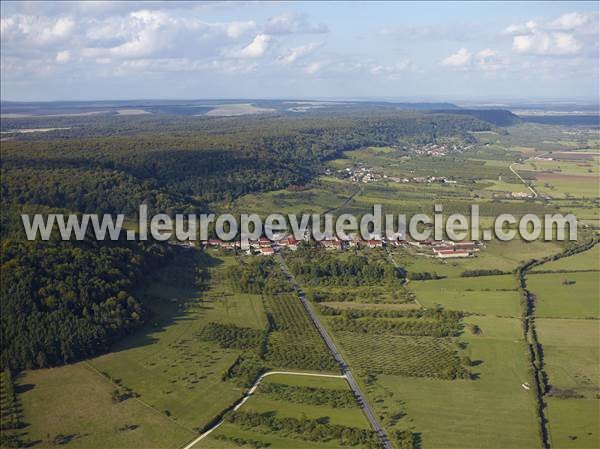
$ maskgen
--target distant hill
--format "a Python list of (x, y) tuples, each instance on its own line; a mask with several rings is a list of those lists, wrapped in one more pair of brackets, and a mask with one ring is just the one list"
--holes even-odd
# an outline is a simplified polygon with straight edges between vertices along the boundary
[(521, 120), (518, 116), (507, 110), (497, 109), (459, 109), (443, 109), (432, 111), (430, 112), (443, 113), (447, 113), (472, 116), (497, 126), (509, 126), (521, 122)]
[(591, 126), (600, 127), (600, 115), (587, 115), (574, 114), (570, 115), (537, 115), (529, 116), (523, 115), (518, 117), (527, 122), (552, 125), (579, 126)]
[(454, 104), (450, 103), (395, 103), (395, 106), (401, 109), (413, 110), (428, 111), (432, 111), (441, 110), (445, 111), (452, 110), (452, 111), (461, 109), (460, 107)]

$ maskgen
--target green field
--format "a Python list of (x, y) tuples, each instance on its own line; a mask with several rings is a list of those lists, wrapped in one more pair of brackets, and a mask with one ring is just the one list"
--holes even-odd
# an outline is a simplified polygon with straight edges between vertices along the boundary
[(548, 273), (527, 275), (527, 281), (529, 288), (536, 296), (536, 315), (539, 317), (572, 318), (600, 317), (600, 286), (598, 282), (598, 274), (593, 272), (575, 272), (573, 273)]
[(595, 270), (600, 271), (600, 245), (595, 245), (592, 249), (572, 256), (559, 259), (555, 261), (549, 262), (535, 268), (532, 272), (541, 271), (582, 271)]
[(549, 420), (550, 438), (553, 447), (560, 449), (591, 449), (600, 447), (600, 433), (598, 429), (598, 423), (600, 420), (600, 415), (598, 399), (587, 399), (567, 400), (552, 398), (547, 398), (547, 415)]
[(475, 376), (474, 380), (451, 381), (425, 378), (413, 378), (381, 375), (368, 391), (375, 399), (376, 408), (382, 413), (403, 410), (406, 414), (394, 428), (408, 429), (421, 434), (423, 449), (511, 448), (518, 449), (539, 447), (533, 392), (522, 389), (521, 384), (529, 379), (526, 358), (526, 350), (522, 340), (520, 320), (507, 318), (485, 317), (471, 317), (466, 321), (478, 325), (483, 330), (480, 335), (465, 334), (461, 339), (468, 343), (464, 352), (476, 363), (471, 369)]
[(598, 345), (598, 338), (600, 334), (600, 322), (596, 320), (568, 319), (537, 319), (538, 334), (544, 350), (545, 369), (551, 389), (546, 398), (550, 435), (553, 447), (586, 449), (598, 447), (600, 443), (600, 433), (597, 426), (600, 421), (600, 411), (598, 395), (600, 394), (600, 370), (598, 363), (600, 352)]
[(412, 281), (409, 285), (416, 295), (419, 302), (425, 307), (433, 308), (440, 305), (449, 310), (467, 311), (473, 313), (515, 317), (520, 315), (520, 297), (516, 290), (517, 286), (516, 278), (512, 275), (504, 275), (500, 276), (487, 276), (464, 278), (454, 278), (426, 281)]
[(144, 449), (157, 448), (179, 448), (196, 436), (194, 431), (170, 419), (160, 411), (152, 408), (141, 401), (130, 399), (117, 403), (112, 402), (111, 396), (115, 386), (103, 376), (84, 363), (57, 368), (28, 371), (17, 381), (23, 391), (19, 396), (23, 405), (26, 439), (38, 442), (34, 447), (54, 448), (63, 446), (56, 442), (61, 440), (61, 435), (70, 441), (67, 447), (103, 449), (109, 447), (123, 447)]
[(596, 394), (600, 393), (600, 368), (597, 363), (600, 358), (600, 349), (597, 344), (597, 340), (600, 335), (600, 321), (596, 319), (591, 320), (571, 319), (540, 319), (536, 321), (540, 340), (543, 344), (544, 352), (545, 371), (547, 372), (551, 386), (563, 390), (571, 390), (590, 399), (596, 398)]

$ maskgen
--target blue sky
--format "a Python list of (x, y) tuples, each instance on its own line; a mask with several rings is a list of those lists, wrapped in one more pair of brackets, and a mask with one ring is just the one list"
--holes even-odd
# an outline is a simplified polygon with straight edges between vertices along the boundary
[(119, 2), (2, 2), (1, 95), (3, 100), (62, 100), (168, 98), (347, 98), (366, 97), (457, 100), (482, 99), (598, 99), (598, 2), (351, 2)]

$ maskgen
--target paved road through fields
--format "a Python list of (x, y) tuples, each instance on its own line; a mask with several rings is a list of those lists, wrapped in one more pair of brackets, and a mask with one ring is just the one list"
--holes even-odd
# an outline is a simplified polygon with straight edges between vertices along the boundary
[(289, 270), (282, 256), (278, 253), (275, 257), (282, 269), (289, 278), (298, 294), (299, 298), (313, 323), (339, 366), (349, 385), (356, 397), (359, 404), (373, 429), (379, 435), (383, 449), (393, 449), (388, 437), (362, 392), (359, 386), (328, 333), (317, 316), (312, 307), (306, 298), (304, 293)]

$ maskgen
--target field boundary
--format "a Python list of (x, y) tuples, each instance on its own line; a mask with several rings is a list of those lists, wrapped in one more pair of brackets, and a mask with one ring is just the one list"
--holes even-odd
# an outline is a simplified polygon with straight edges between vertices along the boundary
[(518, 267), (516, 272), (522, 297), (522, 314), (524, 339), (528, 346), (529, 350), (530, 365), (533, 372), (533, 381), (535, 388), (541, 445), (543, 449), (548, 449), (552, 448), (550, 431), (545, 411), (546, 405), (544, 398), (548, 389), (548, 377), (544, 369), (543, 351), (538, 336), (535, 323), (536, 296), (528, 289), (526, 276), (532, 268), (566, 257), (572, 256), (591, 249), (600, 242), (600, 236), (595, 236), (590, 240), (557, 254), (538, 259), (533, 259), (525, 262)]
[[(233, 407), (232, 410), (236, 411), (251, 397), (265, 377), (272, 375), (293, 375), (319, 377), (336, 378), (348, 380), (346, 375), (340, 375), (320, 373), (301, 372), (289, 371), (269, 371), (260, 375), (249, 390), (244, 395)], [(181, 449), (190, 449), (206, 437), (224, 423), (224, 419), (220, 419), (211, 427), (186, 445)]]
[(509, 165), (509, 167), (510, 171), (517, 176), (526, 187), (531, 191), (535, 198), (539, 197), (538, 196), (537, 192), (532, 188), (530, 184), (525, 181), (522, 177), (513, 167), (514, 163), (513, 163)]
[[(195, 432), (194, 430), (184, 425), (171, 417), (166, 415), (151, 405), (142, 400), (138, 397), (133, 397), (134, 400), (149, 409), (160, 415), (160, 416), (169, 420), (180, 427), (190, 432)], [(90, 363), (84, 360), (83, 364), (92, 371), (114, 386), (119, 387), (111, 378), (104, 374), (95, 367)]]

